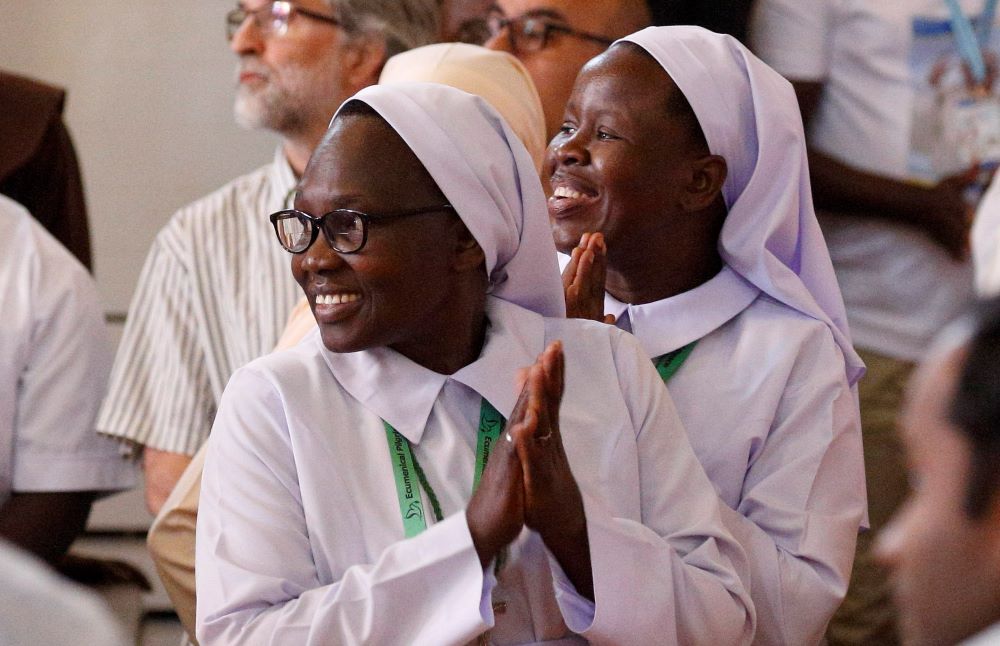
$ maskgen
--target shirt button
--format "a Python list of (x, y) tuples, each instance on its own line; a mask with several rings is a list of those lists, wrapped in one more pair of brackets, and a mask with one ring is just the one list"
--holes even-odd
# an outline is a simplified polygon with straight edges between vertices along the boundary
[(507, 602), (503, 601), (499, 601), (492, 604), (492, 609), (495, 614), (504, 614), (507, 609)]

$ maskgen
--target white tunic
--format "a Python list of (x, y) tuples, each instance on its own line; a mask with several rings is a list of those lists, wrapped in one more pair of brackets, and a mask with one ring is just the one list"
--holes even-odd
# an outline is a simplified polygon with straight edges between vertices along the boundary
[(751, 591), (758, 618), (756, 644), (814, 644), (820, 641), (826, 625), (846, 591), (858, 532), (867, 506), (857, 402), (846, 380), (843, 356), (827, 326), (769, 298), (726, 267), (713, 280), (677, 296), (645, 305), (627, 306), (607, 295), (604, 307), (632, 329), (650, 359), (699, 340), (693, 351), (669, 383), (670, 393), (698, 458), (725, 504), (723, 519), (745, 549), (751, 565)]
[(0, 434), (0, 508), (12, 492), (106, 491), (125, 489), (134, 485), (133, 467), (119, 456), (115, 442), (99, 436), (94, 429), (94, 419), (105, 392), (111, 359), (96, 285), (86, 269), (18, 204), (0, 195)]
[[(608, 325), (547, 318), (491, 297), (487, 340), (480, 358), (450, 377), (432, 373), (387, 348), (340, 355), (327, 352), (314, 332), (294, 349), (264, 357), (237, 372), (226, 389), (209, 444), (197, 531), (198, 638), (201, 643), (306, 644), (353, 643), (394, 644), (462, 644), (489, 630), (495, 644), (581, 641), (578, 634), (595, 643), (736, 644), (748, 641), (753, 629), (752, 610), (740, 580), (746, 566), (742, 550), (722, 524), (719, 501), (691, 449), (666, 388), (632, 337)], [(480, 566), (463, 511), (471, 492), (481, 396), (508, 417), (516, 402), (515, 375), (556, 338), (565, 342), (566, 388), (560, 414), (565, 447), (585, 501), (596, 605), (578, 595), (533, 532), (525, 530), (512, 546), (498, 582)], [(405, 540), (382, 417), (409, 439), (446, 516), (417, 537)]]

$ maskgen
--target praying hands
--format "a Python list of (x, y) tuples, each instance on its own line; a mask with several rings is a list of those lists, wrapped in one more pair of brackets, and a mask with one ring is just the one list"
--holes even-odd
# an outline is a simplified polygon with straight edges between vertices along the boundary
[(564, 451), (559, 426), (559, 410), (564, 388), (564, 357), (561, 344), (555, 341), (549, 345), (533, 365), (523, 370), (524, 384), (518, 401), (511, 415), (504, 438), (495, 449), (467, 509), (469, 528), (481, 562), (485, 566), (516, 538), (523, 526), (536, 531), (580, 594), (593, 600), (593, 584), (583, 500)]

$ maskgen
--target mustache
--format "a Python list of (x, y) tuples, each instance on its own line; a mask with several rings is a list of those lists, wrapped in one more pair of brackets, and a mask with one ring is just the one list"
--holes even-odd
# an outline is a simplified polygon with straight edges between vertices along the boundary
[(241, 58), (235, 74), (238, 83), (239, 77), (244, 74), (254, 74), (260, 76), (266, 80), (270, 77), (272, 72), (268, 66), (255, 57), (247, 56)]

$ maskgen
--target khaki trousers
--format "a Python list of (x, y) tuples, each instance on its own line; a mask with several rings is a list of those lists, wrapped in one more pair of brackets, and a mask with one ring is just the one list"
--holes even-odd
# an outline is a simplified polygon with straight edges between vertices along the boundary
[(905, 498), (908, 491), (903, 451), (896, 426), (905, 387), (914, 368), (913, 363), (858, 349), (859, 354), (867, 366), (867, 374), (859, 383), (860, 406), (869, 512), (871, 531), (860, 534), (852, 574), (846, 598), (832, 619), (827, 632), (828, 643), (833, 646), (887, 646), (899, 644), (896, 626), (896, 614), (892, 604), (887, 573), (875, 562), (871, 551), (875, 538)]

